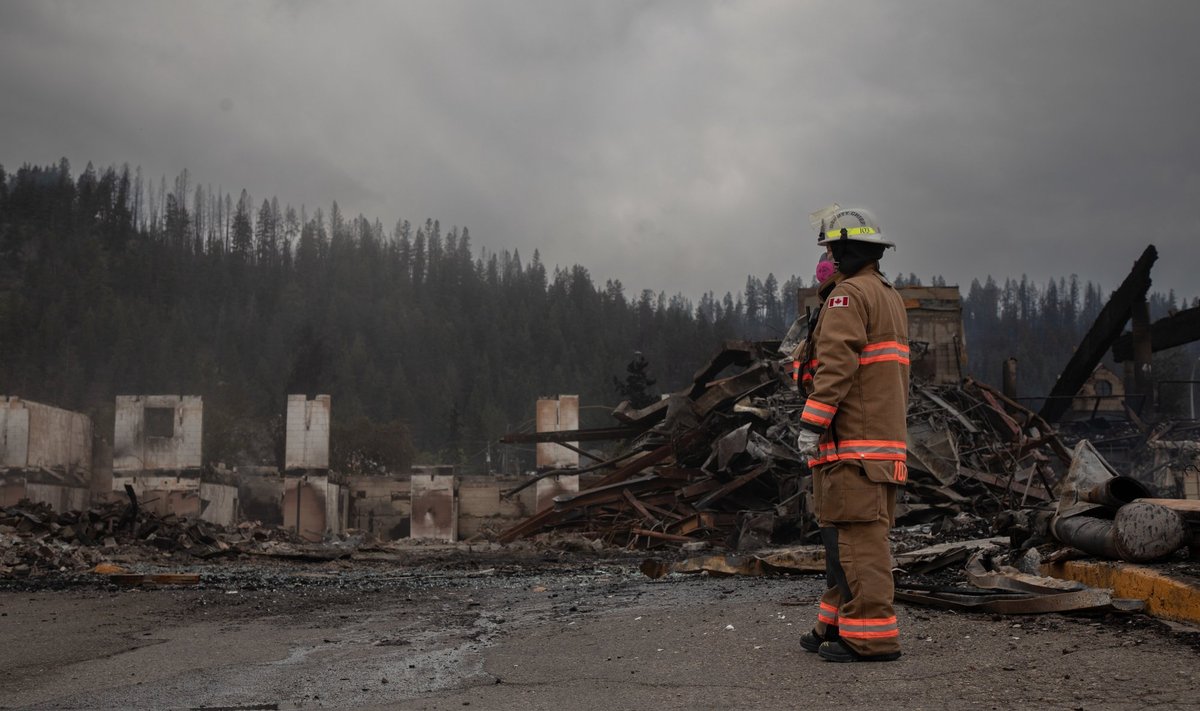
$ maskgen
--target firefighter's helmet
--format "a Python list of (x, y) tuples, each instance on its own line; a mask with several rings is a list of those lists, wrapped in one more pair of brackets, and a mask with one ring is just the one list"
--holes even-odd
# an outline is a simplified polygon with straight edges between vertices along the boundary
[(858, 208), (838, 208), (831, 210), (815, 212), (814, 217), (825, 211), (816, 227), (818, 231), (818, 245), (824, 246), (835, 241), (848, 240), (895, 248), (893, 243), (885, 238), (879, 225), (869, 210)]

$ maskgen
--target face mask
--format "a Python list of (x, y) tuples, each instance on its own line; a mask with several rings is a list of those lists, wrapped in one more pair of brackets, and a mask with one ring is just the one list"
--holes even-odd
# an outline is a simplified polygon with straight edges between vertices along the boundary
[(815, 275), (818, 282), (822, 283), (828, 279), (836, 270), (835, 264), (823, 255), (816, 268)]

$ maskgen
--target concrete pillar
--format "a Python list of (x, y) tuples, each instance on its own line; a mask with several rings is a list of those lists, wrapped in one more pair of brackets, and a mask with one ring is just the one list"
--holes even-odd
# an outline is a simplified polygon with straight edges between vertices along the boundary
[[(538, 399), (537, 404), (536, 431), (540, 433), (573, 430), (579, 429), (579, 397), (575, 395), (559, 395), (557, 399)], [(555, 443), (537, 443), (536, 448), (536, 464), (537, 470), (579, 468), (579, 453), (573, 450)], [(578, 447), (578, 442), (569, 442), (571, 446)]]
[(331, 397), (327, 395), (319, 395), (310, 401), (302, 394), (288, 396), (286, 419), (285, 442), (285, 469), (327, 469), (329, 465), (329, 452), (331, 409)]

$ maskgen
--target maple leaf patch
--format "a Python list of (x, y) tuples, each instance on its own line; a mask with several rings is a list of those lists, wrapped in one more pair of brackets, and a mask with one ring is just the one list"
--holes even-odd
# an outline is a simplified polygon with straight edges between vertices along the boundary
[(849, 295), (842, 295), (840, 296), (836, 296), (830, 297), (827, 301), (827, 305), (829, 308), (848, 307), (850, 304)]

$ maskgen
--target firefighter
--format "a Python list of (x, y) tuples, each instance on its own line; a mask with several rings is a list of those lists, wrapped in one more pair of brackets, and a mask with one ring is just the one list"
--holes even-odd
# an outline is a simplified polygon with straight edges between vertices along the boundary
[(801, 385), (807, 395), (797, 445), (812, 470), (816, 513), (826, 551), (827, 589), (820, 602), (815, 628), (801, 637), (801, 647), (833, 662), (890, 661), (900, 658), (888, 532), (894, 521), (896, 493), (906, 479), (906, 414), (909, 377), (908, 325), (903, 299), (878, 268), (886, 247), (892, 247), (868, 210), (833, 207), (820, 218), (818, 240), (836, 264), (837, 272), (818, 287), (822, 305), (804, 355)]

